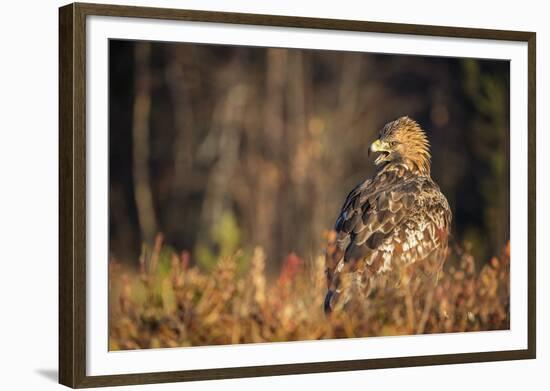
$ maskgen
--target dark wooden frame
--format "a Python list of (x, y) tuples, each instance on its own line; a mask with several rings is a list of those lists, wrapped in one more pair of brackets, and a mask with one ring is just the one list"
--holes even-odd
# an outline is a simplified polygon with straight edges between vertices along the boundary
[[(59, 13), (59, 228), (59, 383), (76, 388), (214, 379), (373, 369), (382, 368), (525, 359), (536, 358), (536, 256), (535, 252), (536, 142), (535, 128), (536, 104), (536, 33), (526, 32), (433, 26), (279, 16), (200, 11), (76, 3), (61, 7)], [(358, 360), (196, 370), (99, 376), (87, 376), (86, 371), (86, 95), (86, 17), (90, 15), (96, 15), (276, 26), (404, 34), (517, 41), (528, 42), (528, 151), (528, 349), (520, 350)]]

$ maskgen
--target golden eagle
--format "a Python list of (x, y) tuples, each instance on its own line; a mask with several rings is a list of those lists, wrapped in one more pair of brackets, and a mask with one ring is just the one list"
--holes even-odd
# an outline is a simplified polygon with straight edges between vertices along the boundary
[(324, 303), (324, 310), (328, 313), (334, 310), (338, 304), (343, 305), (351, 299), (355, 292), (367, 293), (380, 281), (393, 281), (398, 284), (408, 281), (414, 273), (419, 272), (435, 281), (445, 259), (452, 215), (447, 200), (430, 176), (430, 156), (428, 139), (418, 123), (407, 117), (402, 117), (385, 125), (381, 131), (379, 139), (372, 143), (369, 152), (380, 153), (375, 162), (377, 170), (374, 176), (357, 185), (347, 196), (335, 225), (326, 253), (326, 270), (328, 289)]

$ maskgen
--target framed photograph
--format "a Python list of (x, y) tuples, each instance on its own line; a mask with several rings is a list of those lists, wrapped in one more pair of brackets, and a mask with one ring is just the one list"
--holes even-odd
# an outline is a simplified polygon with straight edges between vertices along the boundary
[(535, 358), (535, 33), (497, 30), (73, 3), (59, 9), (60, 135), (59, 382), (73, 388), (522, 359)]

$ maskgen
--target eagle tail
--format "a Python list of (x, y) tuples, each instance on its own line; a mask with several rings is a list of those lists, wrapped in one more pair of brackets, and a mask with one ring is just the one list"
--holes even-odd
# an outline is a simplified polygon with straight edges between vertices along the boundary
[(329, 289), (325, 297), (324, 304), (324, 311), (326, 315), (328, 315), (332, 312), (333, 308), (333, 304), (335, 303), (338, 296), (338, 293), (334, 291)]

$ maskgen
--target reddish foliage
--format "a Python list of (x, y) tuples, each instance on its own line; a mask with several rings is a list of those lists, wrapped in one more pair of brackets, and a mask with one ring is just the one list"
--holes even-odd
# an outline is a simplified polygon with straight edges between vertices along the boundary
[[(141, 258), (140, 267), (134, 270), (123, 267), (114, 260), (110, 262), (109, 320), (110, 350), (284, 341), (411, 334), (418, 333), (437, 333), (509, 329), (510, 258), (508, 245), (498, 257), (494, 257), (481, 267), (477, 267), (472, 256), (463, 250), (451, 253), (435, 289), (421, 283), (407, 290), (401, 285), (379, 289), (366, 298), (353, 302), (344, 310), (325, 316), (322, 307), (326, 286), (324, 268), (324, 257), (320, 256), (313, 260), (305, 260), (294, 254), (289, 254), (277, 279), (270, 283), (265, 274), (265, 255), (259, 247), (253, 252), (248, 271), (238, 272), (236, 258), (221, 258), (213, 271), (206, 273), (195, 266), (189, 267), (190, 255), (187, 251), (178, 255), (161, 249), (161, 239), (158, 239), (153, 253)], [(433, 305), (428, 308), (425, 304), (428, 296), (433, 296)], [(169, 267), (157, 267), (164, 261)], [(170, 254), (165, 261), (162, 254)]]
[(287, 257), (284, 263), (279, 276), (278, 283), (282, 286), (292, 282), (300, 270), (301, 266), (303, 263), (302, 259), (298, 257), (295, 253), (290, 253)]

